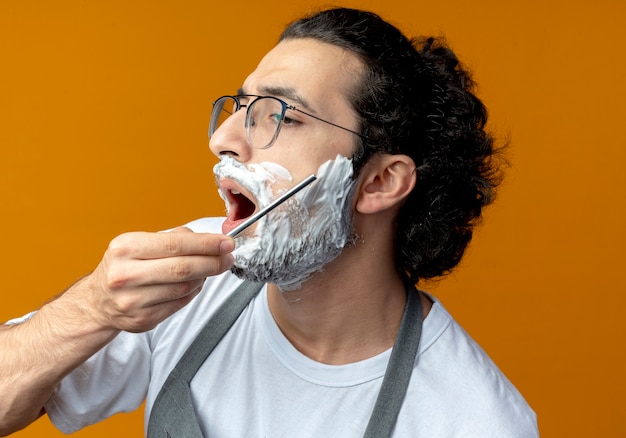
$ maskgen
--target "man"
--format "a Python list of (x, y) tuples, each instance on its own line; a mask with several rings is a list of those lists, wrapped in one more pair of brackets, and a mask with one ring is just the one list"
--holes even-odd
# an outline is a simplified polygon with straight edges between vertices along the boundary
[[(412, 287), (421, 279), (442, 275), (458, 264), (483, 206), (490, 202), (498, 171), (492, 167), (493, 144), (483, 129), (487, 112), (472, 92), (471, 79), (448, 48), (438, 39), (407, 40), (398, 30), (371, 13), (346, 9), (330, 9), (292, 23), (235, 95), (216, 99), (210, 125), (210, 149), (221, 159), (214, 171), (228, 211), (227, 219), (201, 219), (169, 233), (130, 233), (114, 239), (96, 270), (29, 318), (0, 328), (1, 365), (0, 431), (6, 434), (23, 427), (45, 413), (62, 431), (71, 432), (121, 411), (136, 409), (146, 398), (146, 428), (149, 436), (274, 437), (428, 436), (537, 437), (536, 418), (519, 393), (435, 299)], [(312, 173), (318, 180), (234, 239), (225, 236), (250, 215)]]

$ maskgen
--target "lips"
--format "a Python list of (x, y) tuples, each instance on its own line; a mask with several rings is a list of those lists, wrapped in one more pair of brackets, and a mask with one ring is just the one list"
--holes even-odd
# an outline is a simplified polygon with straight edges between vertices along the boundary
[(219, 183), (220, 190), (228, 205), (226, 221), (222, 225), (222, 232), (225, 234), (233, 229), (246, 219), (252, 215), (258, 210), (258, 206), (254, 197), (249, 192), (234, 181), (226, 178), (220, 178)]

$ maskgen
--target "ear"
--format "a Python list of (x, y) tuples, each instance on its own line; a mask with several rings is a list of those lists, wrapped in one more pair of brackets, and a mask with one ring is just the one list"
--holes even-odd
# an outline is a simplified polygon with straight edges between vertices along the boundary
[(381, 154), (373, 157), (362, 170), (360, 188), (355, 207), (358, 212), (365, 214), (371, 214), (390, 209), (401, 204), (413, 189), (416, 183), (415, 163), (408, 155), (399, 155)]

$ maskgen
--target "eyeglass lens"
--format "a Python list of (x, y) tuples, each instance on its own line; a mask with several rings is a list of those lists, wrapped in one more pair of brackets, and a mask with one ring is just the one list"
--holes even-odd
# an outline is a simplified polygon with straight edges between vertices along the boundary
[[(259, 148), (267, 148), (273, 144), (277, 137), (281, 127), (285, 109), (283, 104), (280, 100), (270, 97), (261, 97), (259, 98), (248, 98), (242, 99), (241, 104), (242, 110), (247, 104), (246, 113), (245, 126), (248, 141), (252, 147)], [(232, 96), (224, 96), (217, 100), (214, 104), (210, 122), (209, 137), (237, 110), (237, 101)]]

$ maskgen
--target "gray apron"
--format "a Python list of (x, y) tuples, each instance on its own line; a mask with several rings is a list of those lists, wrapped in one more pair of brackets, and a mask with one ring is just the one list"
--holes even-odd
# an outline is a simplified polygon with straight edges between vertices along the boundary
[[(243, 282), (233, 294), (228, 298), (204, 327), (185, 352), (168, 377), (156, 398), (152, 408), (148, 424), (148, 438), (204, 438), (193, 407), (190, 388), (190, 383), (199, 368), (262, 287), (261, 283)], [(420, 340), (423, 318), (420, 296), (414, 286), (409, 285), (407, 295), (407, 301), (400, 327), (371, 417), (364, 435), (365, 438), (382, 438), (391, 436), (409, 383)]]

